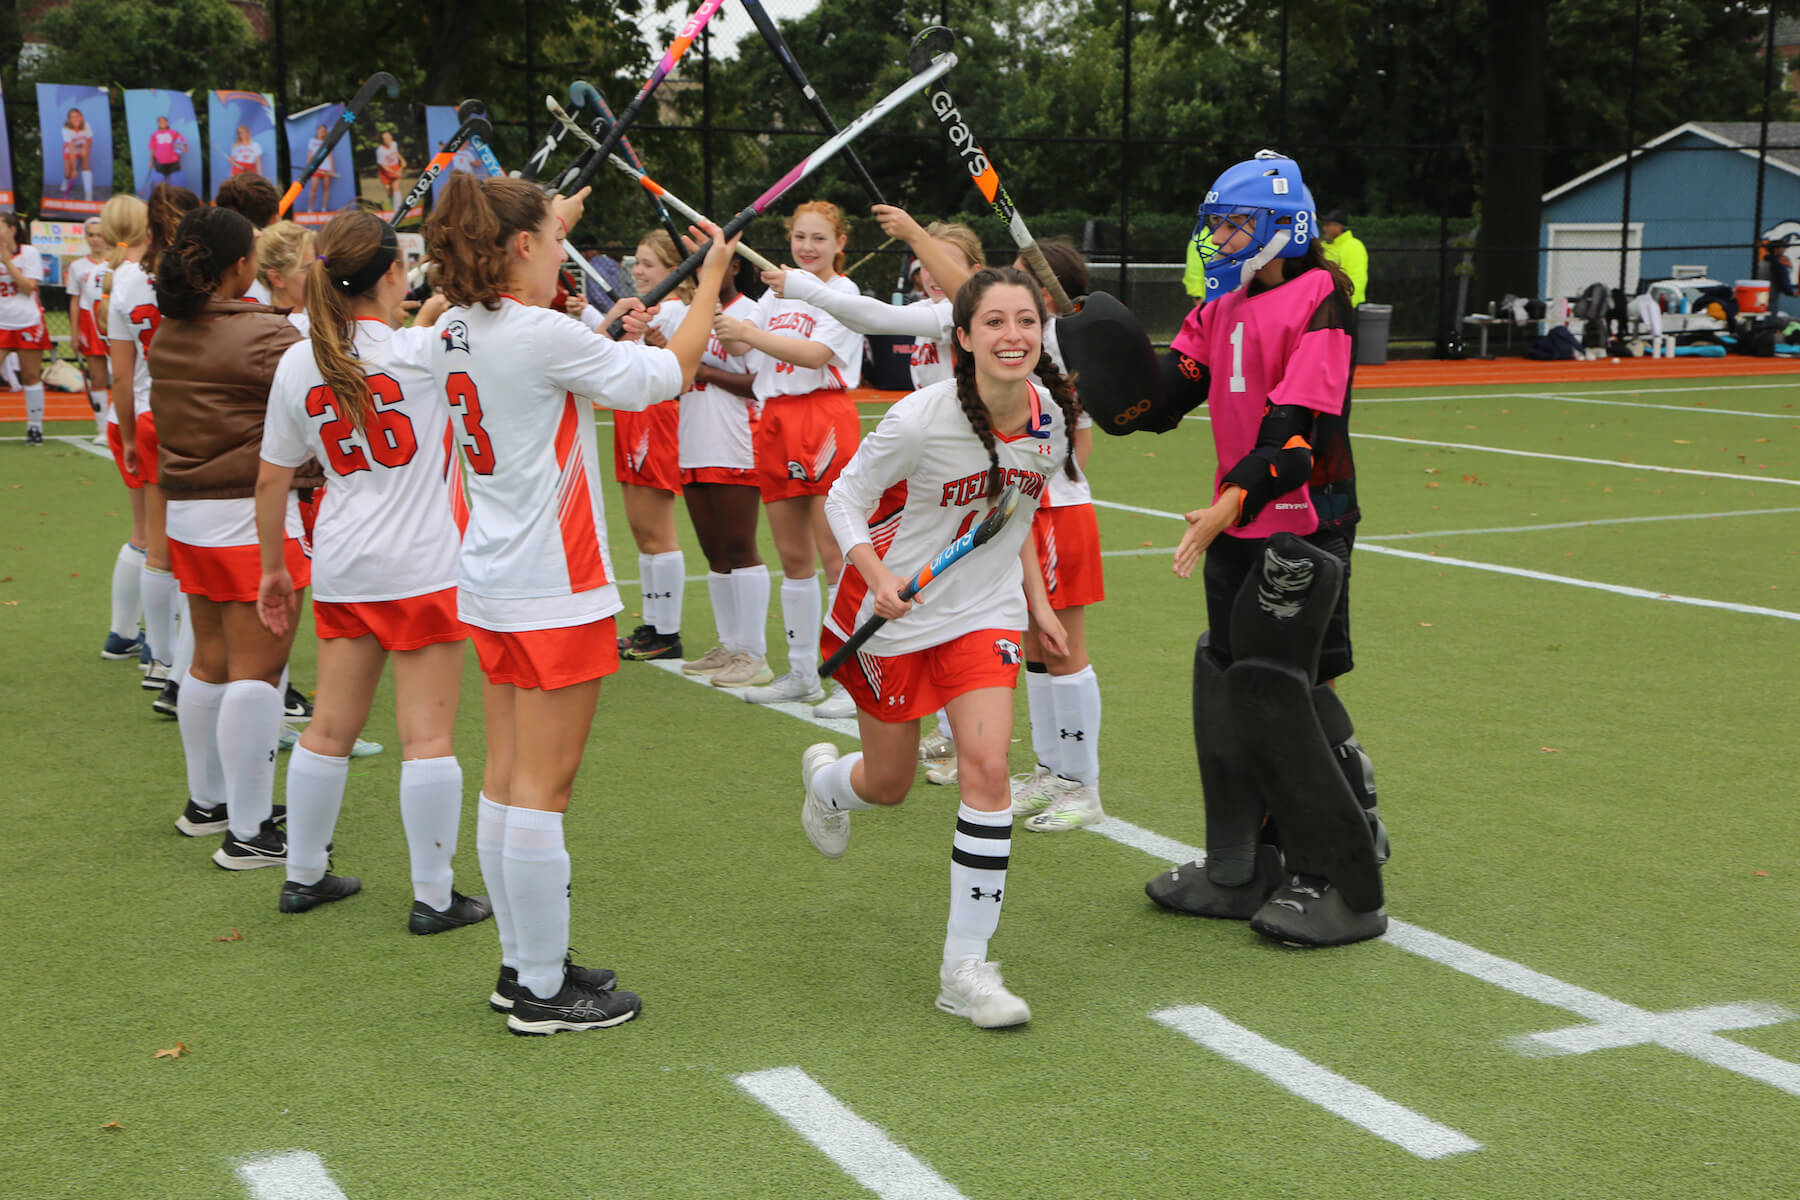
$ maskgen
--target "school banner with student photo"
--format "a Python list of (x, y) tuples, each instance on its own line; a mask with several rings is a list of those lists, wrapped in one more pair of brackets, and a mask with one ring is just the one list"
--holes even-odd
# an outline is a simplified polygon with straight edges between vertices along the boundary
[(93, 86), (38, 83), (37, 91), (43, 152), (42, 214), (46, 216), (97, 216), (104, 201), (113, 193), (113, 140), (108, 89)]
[(84, 219), (67, 220), (33, 220), (29, 226), (31, 244), (39, 250), (45, 270), (43, 285), (54, 288), (63, 287), (69, 265), (89, 252), (86, 236)]
[(9, 135), (5, 114), (4, 98), (0, 95), (0, 212), (16, 211)]
[(249, 173), (258, 174), (274, 182), (277, 172), (277, 148), (272, 97), (266, 93), (238, 90), (213, 90), (208, 97), (211, 187), (215, 196), (220, 185), (230, 176)]
[[(340, 138), (325, 161), (302, 189), (291, 210), (291, 216), (302, 224), (322, 225), (334, 214), (355, 204), (355, 180), (351, 151), (350, 134)], [(340, 101), (313, 107), (290, 117), (285, 123), (290, 163), (290, 183), (298, 181), (306, 165), (338, 123), (345, 107)]]
[[(417, 106), (377, 96), (358, 116), (355, 129), (357, 140), (353, 155), (357, 165), (358, 205), (390, 219), (395, 208), (415, 184), (429, 157), (425, 150), (424, 129), (417, 116)], [(415, 220), (423, 216), (423, 207), (414, 210), (408, 220)]]
[[(427, 143), (432, 155), (437, 154), (460, 126), (456, 107), (448, 105), (425, 105)], [(435, 202), (451, 172), (462, 171), (483, 178), (491, 174), (478, 154), (477, 139), (471, 139), (453, 155), (450, 163), (433, 183), (432, 198)]]
[(192, 100), (188, 93), (163, 89), (126, 89), (124, 99), (136, 195), (147, 198), (152, 185), (166, 182), (205, 195), (201, 171), (201, 142)]

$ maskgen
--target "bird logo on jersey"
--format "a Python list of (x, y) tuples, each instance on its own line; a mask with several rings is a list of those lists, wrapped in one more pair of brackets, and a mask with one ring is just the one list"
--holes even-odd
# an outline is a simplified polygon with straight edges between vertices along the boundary
[(467, 326), (462, 320), (451, 322), (445, 327), (440, 336), (446, 352), (460, 350), (466, 353), (470, 352), (470, 344)]
[(1003, 665), (1018, 665), (1021, 660), (1020, 645), (1014, 641), (1002, 638), (994, 641), (994, 650)]

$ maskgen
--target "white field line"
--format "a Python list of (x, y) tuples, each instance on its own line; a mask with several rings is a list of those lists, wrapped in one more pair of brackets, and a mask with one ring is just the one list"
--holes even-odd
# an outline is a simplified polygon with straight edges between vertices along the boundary
[(327, 1172), (319, 1156), (313, 1152), (296, 1150), (273, 1156), (243, 1161), (236, 1166), (237, 1174), (246, 1186), (252, 1200), (348, 1200)]
[[(1800, 372), (1797, 372), (1792, 383), (1725, 384), (1672, 387), (1655, 386), (1654, 381), (1639, 381), (1647, 386), (1635, 386), (1634, 382), (1623, 382), (1617, 389), (1586, 392), (1560, 392), (1556, 394), (1601, 397), (1617, 395), (1622, 396), (1648, 393), (1663, 394), (1705, 392), (1800, 389)], [(1508, 390), (1503, 391), (1411, 396), (1385, 396), (1376, 391), (1355, 393), (1354, 404), (1440, 402), (1537, 397), (1541, 392)], [(1693, 410), (1703, 412), (1709, 409), (1701, 407)]]
[[(791, 702), (756, 706), (785, 714), (838, 736), (859, 739), (859, 726), (856, 718), (822, 718), (814, 715), (811, 705)], [(660, 668), (675, 677), (696, 684), (724, 697), (742, 702), (743, 698), (736, 689), (713, 688), (708, 678), (685, 675), (681, 670), (682, 662), (678, 660), (660, 659), (651, 661), (650, 665)]]
[(1699, 413), (1800, 422), (1800, 412), (1776, 413), (1679, 405), (1659, 404), (1641, 401), (1613, 400), (1595, 396), (1544, 394), (1529, 394), (1520, 398), (1549, 401), (1559, 403), (1577, 403), (1611, 407), (1625, 407), (1671, 411), (1685, 413)]
[(1691, 468), (1681, 468), (1642, 463), (1512, 449), (1483, 445), (1421, 439), (1391, 435), (1357, 433), (1352, 436), (1354, 441), (1378, 441), (1432, 448), (1440, 448), (1615, 468), (1657, 474), (1669, 474), (1773, 484), (1788, 486), (1800, 486), (1800, 479), (1775, 476), (1742, 474)]
[(1800, 513), (1800, 506), (1768, 509), (1613, 518), (1514, 526), (1384, 534), (1370, 534), (1358, 531), (1357, 544), (1413, 539), (1449, 538), (1469, 535), (1525, 533), (1624, 525), (1701, 520)]
[(1155, 1010), (1150, 1017), (1224, 1057), (1263, 1076), (1280, 1087), (1423, 1159), (1436, 1159), (1480, 1149), (1482, 1144), (1395, 1102), (1237, 1024), (1207, 1006), (1195, 1005)]
[(924, 1163), (888, 1137), (880, 1128), (858, 1116), (798, 1067), (783, 1067), (734, 1076), (736, 1085), (773, 1112), (805, 1140), (827, 1156), (866, 1190), (885, 1200), (964, 1200), (963, 1194)]

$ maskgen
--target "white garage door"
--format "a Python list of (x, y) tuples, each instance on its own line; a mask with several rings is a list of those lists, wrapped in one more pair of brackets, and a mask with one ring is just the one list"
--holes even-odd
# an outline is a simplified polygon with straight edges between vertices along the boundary
[[(1546, 257), (1546, 298), (1575, 298), (1593, 282), (1603, 282), (1609, 289), (1618, 286), (1619, 268), (1620, 225), (1616, 223), (1553, 223), (1548, 226), (1548, 253)], [(1643, 229), (1642, 222), (1633, 222), (1629, 228), (1625, 289), (1633, 293), (1638, 286)]]

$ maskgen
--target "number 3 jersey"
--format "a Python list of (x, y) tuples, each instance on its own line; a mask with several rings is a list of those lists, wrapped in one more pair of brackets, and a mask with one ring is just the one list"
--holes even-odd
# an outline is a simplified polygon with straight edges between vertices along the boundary
[(570, 626), (602, 620), (623, 608), (613, 578), (603, 514), (593, 405), (637, 411), (682, 392), (681, 362), (669, 350), (612, 341), (560, 312), (524, 305), (507, 296), (494, 311), (479, 306), (450, 308), (433, 328), (432, 368), (467, 467), (470, 514), (461, 556), (458, 615), (466, 622), (501, 633)]
[[(954, 378), (917, 390), (892, 405), (875, 430), (866, 435), (826, 499), (826, 514), (845, 554), (858, 543), (869, 542), (891, 572), (904, 581), (987, 515), (994, 501), (985, 492), (991, 463), (959, 402)], [(1018, 482), (1022, 493), (1020, 505), (999, 535), (973, 551), (922, 592), (916, 608), (879, 629), (864, 647), (867, 654), (889, 656), (920, 650), (984, 628), (1024, 629), (1027, 615), (1020, 554), (1049, 478), (1063, 469), (1068, 443), (1061, 411), (1041, 385), (1031, 383), (1031, 414), (1026, 431), (1014, 438), (995, 438), (1003, 485)], [(874, 612), (868, 585), (848, 562), (833, 593), (825, 624), (845, 640)]]
[(343, 603), (382, 601), (422, 595), (454, 587), (458, 576), (459, 537), (452, 507), (456, 480), (450, 453), (449, 417), (430, 371), (433, 328), (393, 329), (377, 320), (355, 321), (352, 353), (362, 363), (374, 404), (360, 432), (318, 369), (311, 340), (302, 340), (287, 349), (275, 372), (264, 426), (261, 458), (278, 466), (297, 467), (314, 456), (325, 466), (329, 484), (314, 531), (313, 584), (316, 600)]

